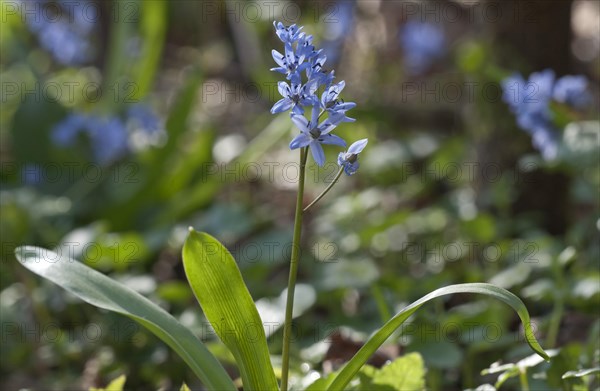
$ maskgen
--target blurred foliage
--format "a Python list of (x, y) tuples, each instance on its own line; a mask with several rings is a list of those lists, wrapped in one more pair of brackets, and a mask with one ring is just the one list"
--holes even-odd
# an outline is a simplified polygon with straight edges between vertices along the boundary
[[(403, 306), (444, 284), (491, 281), (524, 299), (545, 348), (558, 349), (550, 363), (529, 363), (517, 317), (501, 304), (455, 296), (422, 308), (361, 372), (354, 389), (386, 389), (386, 379), (406, 366), (420, 372), (427, 390), (491, 389), (516, 390), (526, 381), (533, 390), (591, 390), (599, 388), (600, 345), (599, 192), (598, 51), (582, 57), (575, 49), (599, 33), (586, 34), (583, 15), (599, 15), (592, 2), (568, 2), (571, 12), (537, 12), (533, 0), (515, 15), (513, 1), (502, 5), (505, 14), (536, 18), (537, 23), (491, 22), (484, 17), (485, 3), (447, 2), (459, 9), (460, 21), (436, 21), (446, 35), (446, 52), (419, 74), (405, 70), (398, 33), (407, 20), (424, 16), (399, 2), (347, 1), (329, 4), (303, 1), (276, 5), (272, 12), (280, 16), (285, 5), (301, 11), (296, 21), (330, 52), (328, 63), (347, 84), (343, 96), (359, 105), (351, 112), (358, 122), (340, 126), (339, 135), (353, 140), (369, 136), (357, 175), (344, 179), (306, 216), (300, 274), (302, 315), (296, 319), (292, 364), (294, 386), (303, 387), (341, 367), (371, 334)], [(239, 376), (232, 359), (198, 308), (185, 281), (180, 253), (189, 225), (218, 237), (232, 252), (262, 316), (276, 326), (286, 283), (293, 215), (296, 153), (288, 150), (292, 127), (285, 116), (272, 117), (268, 110), (278, 98), (270, 51), (278, 45), (268, 12), (256, 16), (247, 5), (261, 2), (128, 1), (100, 2), (90, 40), (94, 49), (85, 63), (64, 64), (26, 22), (21, 2), (2, 0), (1, 35), (2, 105), (0, 109), (2, 272), (0, 276), (0, 309), (2, 316), (1, 389), (84, 389), (103, 386), (124, 373), (127, 389), (179, 389), (184, 381), (192, 390), (200, 387), (190, 370), (166, 345), (130, 320), (86, 306), (63, 290), (28, 273), (14, 260), (13, 249), (27, 243), (66, 252), (157, 302), (203, 339), (235, 379)], [(526, 74), (543, 68), (587, 75), (594, 103), (580, 112), (555, 107), (561, 131), (560, 153), (556, 161), (543, 161), (500, 97), (500, 80), (516, 71)], [(104, 165), (96, 161), (93, 152), (97, 146), (82, 134), (70, 148), (53, 142), (53, 128), (74, 112), (119, 118), (127, 125), (128, 153)], [(324, 169), (308, 164), (307, 204), (334, 176), (337, 150), (329, 149)], [(160, 130), (150, 135), (141, 132), (126, 117), (132, 104), (151, 106), (160, 120)], [(266, 329), (275, 368), (279, 365), (281, 329)], [(527, 40), (509, 36), (512, 28), (536, 33), (537, 49), (523, 50)], [(576, 54), (553, 45), (558, 33), (570, 38)], [(562, 59), (538, 64), (543, 53), (554, 51)], [(442, 2), (429, 5), (441, 13)]]

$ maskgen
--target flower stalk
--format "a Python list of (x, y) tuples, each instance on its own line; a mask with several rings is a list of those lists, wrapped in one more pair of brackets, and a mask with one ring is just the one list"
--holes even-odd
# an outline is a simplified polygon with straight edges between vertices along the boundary
[(341, 176), (344, 171), (344, 167), (340, 167), (339, 171), (338, 172), (333, 180), (322, 193), (319, 194), (308, 206), (304, 208), (303, 212), (307, 211), (330, 191), (337, 182)]
[(300, 150), (300, 162), (298, 188), (295, 214), (293, 238), (291, 254), (286, 303), (285, 317), (283, 335), (282, 362), (281, 391), (287, 391), (288, 387), (289, 359), (291, 334), (292, 330), (293, 310), (295, 287), (297, 275), (299, 259), (303, 211), (303, 200), (305, 176), (305, 169), (308, 152), (308, 147), (305, 147)]
[[(341, 152), (338, 157), (339, 172), (333, 181), (307, 208), (303, 209), (303, 201), (305, 177), (305, 169), (309, 149), (316, 164), (322, 167), (325, 163), (326, 158), (323, 146), (331, 145), (341, 147), (346, 147), (345, 139), (331, 133), (340, 123), (356, 121), (346, 115), (347, 111), (355, 107), (355, 103), (342, 101), (340, 94), (345, 86), (344, 80), (334, 84), (334, 71), (326, 71), (322, 68), (327, 58), (322, 49), (315, 48), (312, 43), (313, 37), (301, 31), (302, 27), (294, 25), (286, 26), (279, 22), (274, 22), (276, 34), (284, 44), (284, 54), (272, 49), (272, 56), (277, 66), (270, 69), (285, 75), (287, 81), (279, 81), (278, 90), (282, 97), (271, 109), (272, 114), (290, 111), (290, 118), (300, 132), (290, 143), (290, 150), (300, 149), (300, 166), (292, 248), (287, 294), (283, 336), (282, 359), (281, 391), (287, 391), (288, 387), (290, 350), (294, 297), (298, 267), (303, 213), (322, 198), (335, 184), (343, 172), (353, 175), (358, 168), (358, 155), (367, 143), (366, 139), (357, 141), (345, 152)], [(320, 120), (326, 112), (327, 118)]]

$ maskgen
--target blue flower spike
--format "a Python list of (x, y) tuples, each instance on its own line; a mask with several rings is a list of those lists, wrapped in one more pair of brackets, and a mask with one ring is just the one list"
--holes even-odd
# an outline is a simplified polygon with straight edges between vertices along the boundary
[(570, 106), (574, 108), (581, 108), (590, 102), (590, 96), (587, 90), (587, 79), (583, 76), (564, 76), (556, 80), (554, 73), (550, 68), (542, 71), (532, 73), (527, 80), (520, 74), (513, 74), (502, 81), (503, 99), (515, 116), (517, 124), (523, 130), (531, 135), (533, 145), (542, 155), (545, 160), (550, 161), (558, 158), (559, 146), (559, 131), (554, 123), (554, 117), (551, 107), (551, 101), (556, 101)]
[[(270, 70), (284, 74), (290, 82), (280, 81), (278, 85), (278, 90), (282, 98), (273, 105), (270, 113), (275, 114), (291, 110), (291, 120), (301, 132), (290, 142), (290, 149), (295, 149), (309, 147), (315, 161), (319, 166), (323, 166), (325, 162), (325, 153), (321, 145), (334, 145), (345, 147), (346, 143), (343, 139), (330, 133), (336, 126), (343, 122), (352, 122), (356, 120), (346, 116), (346, 112), (357, 105), (352, 102), (345, 102), (339, 97), (345, 86), (345, 81), (334, 83), (335, 74), (334, 70), (327, 71), (323, 68), (327, 58), (322, 49), (317, 49), (313, 44), (313, 36), (302, 32), (302, 27), (292, 25), (287, 27), (280, 22), (274, 22), (277, 36), (284, 44), (284, 55), (275, 49), (271, 53), (277, 66)], [(310, 121), (304, 116), (306, 109), (310, 110)], [(328, 117), (319, 123), (320, 118), (324, 115)]]
[(357, 141), (352, 144), (349, 148), (347, 152), (341, 152), (338, 156), (338, 165), (343, 168), (345, 173), (350, 176), (356, 173), (359, 167), (358, 156), (366, 146), (369, 140), (365, 138)]

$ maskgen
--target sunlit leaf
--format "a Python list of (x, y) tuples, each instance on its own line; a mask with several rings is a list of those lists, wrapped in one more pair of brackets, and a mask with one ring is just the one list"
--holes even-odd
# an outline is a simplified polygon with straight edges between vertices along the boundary
[(92, 387), (91, 386), (90, 391), (123, 391), (124, 389), (125, 384), (126, 380), (126, 376), (124, 375), (120, 375), (120, 376), (111, 381), (105, 388), (98, 388)]
[(406, 307), (395, 316), (376, 332), (346, 365), (340, 372), (327, 390), (342, 390), (352, 379), (366, 362), (376, 351), (393, 333), (398, 328), (415, 312), (425, 303), (435, 298), (449, 294), (460, 293), (474, 293), (486, 295), (499, 300), (511, 306), (518, 314), (523, 324), (526, 340), (532, 349), (547, 361), (549, 357), (544, 351), (535, 338), (527, 309), (523, 303), (518, 297), (506, 290), (490, 284), (480, 283), (474, 283), (470, 284), (465, 284), (453, 285), (438, 289), (425, 296)]
[(254, 302), (244, 282), (236, 262), (226, 248), (212, 236), (191, 229), (183, 248), (183, 260), (186, 276), (207, 318), (211, 323), (216, 333), (234, 355), (239, 368), (245, 390), (276, 390), (278, 386), (271, 362), (262, 323)]
[(363, 370), (369, 366), (362, 369), (360, 375), (361, 383), (360, 390), (369, 391), (389, 391), (393, 390), (402, 391), (417, 391), (425, 389), (425, 369), (423, 359), (419, 353), (410, 353), (393, 361), (389, 364), (384, 366), (380, 369), (374, 369), (368, 373)]
[(217, 360), (204, 346), (201, 341), (169, 314), (151, 301), (129, 288), (75, 260), (42, 248), (27, 246), (17, 248), (16, 257), (23, 266), (58, 285), (92, 305), (128, 316), (143, 325), (175, 350), (209, 389), (218, 390), (236, 390), (228, 374)]

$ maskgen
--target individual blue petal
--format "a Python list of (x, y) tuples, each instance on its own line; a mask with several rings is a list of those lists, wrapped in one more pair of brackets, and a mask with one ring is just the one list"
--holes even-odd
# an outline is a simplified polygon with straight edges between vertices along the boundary
[(342, 102), (338, 103), (332, 108), (336, 111), (347, 111), (356, 107), (356, 103), (352, 102)]
[(360, 166), (358, 161), (357, 161), (353, 163), (349, 163), (344, 166), (344, 170), (346, 174), (350, 176), (355, 174)]
[(304, 108), (299, 104), (295, 104), (292, 109), (292, 114), (299, 115), (304, 115)]
[(285, 59), (284, 55), (277, 51), (278, 50), (273, 49), (272, 52), (272, 56), (275, 62), (281, 67), (285, 68), (286, 66)]
[(292, 122), (304, 133), (308, 133), (311, 131), (310, 130), (308, 126), (308, 120), (302, 115), (291, 114), (291, 118)]
[(310, 148), (313, 158), (317, 164), (319, 166), (323, 166), (325, 162), (325, 156), (324, 151), (321, 145), (317, 142), (313, 140), (310, 144)]
[(319, 86), (317, 80), (309, 80), (302, 88), (302, 93), (310, 96), (314, 95), (317, 90)]
[(273, 71), (278, 72), (283, 74), (287, 74), (287, 72), (286, 68), (280, 67), (273, 67), (275, 68), (270, 68), (270, 71)]
[(331, 132), (338, 124), (342, 122), (345, 117), (346, 116), (342, 113), (330, 113), (329, 117), (319, 126), (319, 129), (323, 135), (324, 134)]
[(337, 145), (342, 147), (346, 147), (346, 142), (341, 138), (338, 136), (330, 134), (325, 134), (320, 137), (319, 136), (318, 140), (320, 143), (330, 145)]
[(365, 148), (368, 143), (368, 139), (367, 138), (363, 139), (362, 139), (355, 142), (349, 147), (348, 152), (348, 153), (353, 154), (359, 154)]
[(312, 107), (310, 126), (308, 127), (313, 127), (313, 128), (318, 126), (318, 122), (320, 111), (318, 106), (316, 105)]
[(294, 150), (295, 149), (305, 147), (309, 145), (312, 141), (312, 139), (309, 134), (303, 133), (301, 133), (295, 137), (290, 143), (290, 149)]
[(283, 98), (274, 104), (274, 105), (271, 109), (271, 113), (274, 114), (280, 113), (289, 110), (294, 104), (291, 100), (287, 98)]
[(279, 82), (278, 83), (278, 91), (282, 97), (286, 98), (290, 96), (291, 92), (291, 90), (289, 86), (286, 82), (282, 81), (281, 81)]

